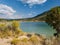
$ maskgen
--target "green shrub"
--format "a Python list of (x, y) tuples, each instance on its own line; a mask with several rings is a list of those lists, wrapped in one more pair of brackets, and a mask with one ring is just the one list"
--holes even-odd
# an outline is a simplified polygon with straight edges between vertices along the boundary
[(13, 21), (9, 22), (2, 22), (4, 23), (0, 22), (0, 37), (9, 37), (9, 36), (13, 37), (17, 37), (23, 35), (24, 35), (24, 33), (20, 28), (20, 23), (17, 21)]
[(40, 39), (36, 38), (38, 37), (34, 35), (32, 36), (31, 36), (29, 40), (35, 42), (36, 42)]
[(29, 40), (27, 38), (23, 38), (22, 41), (23, 42), (27, 42)]
[(14, 21), (12, 23), (13, 30), (17, 30), (18, 29), (20, 24), (18, 23), (20, 22)]
[(10, 43), (16, 45), (19, 41), (20, 43), (20, 40), (16, 38), (15, 38), (11, 41), (12, 42)]

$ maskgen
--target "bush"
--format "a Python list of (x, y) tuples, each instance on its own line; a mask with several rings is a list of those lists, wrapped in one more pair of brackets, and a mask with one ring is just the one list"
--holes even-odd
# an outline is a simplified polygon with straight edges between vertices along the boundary
[(27, 38), (23, 38), (22, 40), (23, 42), (27, 42), (29, 40)]
[(17, 30), (19, 27), (19, 22), (15, 21), (13, 21), (12, 24), (13, 30)]
[(30, 39), (30, 41), (37, 42), (39, 39), (36, 37), (38, 36), (32, 35)]
[(12, 42), (10, 43), (16, 45), (19, 41), (20, 43), (20, 40), (16, 38), (15, 38), (11, 41)]
[(0, 30), (1, 34), (0, 32), (0, 37), (5, 37), (3, 38), (8, 37), (10, 37), (8, 36), (13, 37), (17, 37), (23, 35), (24, 35), (24, 33), (20, 28), (20, 23), (17, 21), (13, 21), (9, 22), (2, 22), (4, 23), (0, 22)]

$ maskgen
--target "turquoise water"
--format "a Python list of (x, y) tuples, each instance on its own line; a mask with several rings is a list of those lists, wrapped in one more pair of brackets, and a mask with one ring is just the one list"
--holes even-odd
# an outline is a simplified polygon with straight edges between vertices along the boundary
[(22, 22), (20, 25), (20, 27), (23, 31), (31, 33), (35, 33), (42, 34), (48, 36), (52, 36), (54, 32), (55, 32), (57, 31), (53, 30), (54, 29), (47, 24), (48, 23), (42, 22)]

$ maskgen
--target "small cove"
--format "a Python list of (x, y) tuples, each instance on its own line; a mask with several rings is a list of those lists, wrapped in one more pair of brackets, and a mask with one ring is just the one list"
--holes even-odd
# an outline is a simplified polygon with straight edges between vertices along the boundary
[(21, 22), (20, 24), (20, 28), (25, 32), (32, 33), (36, 33), (48, 36), (53, 36), (53, 35), (56, 31), (46, 23), (44, 22)]

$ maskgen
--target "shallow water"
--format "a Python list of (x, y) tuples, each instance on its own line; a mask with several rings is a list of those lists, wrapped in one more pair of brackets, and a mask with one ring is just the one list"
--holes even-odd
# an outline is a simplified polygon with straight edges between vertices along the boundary
[(42, 34), (48, 36), (52, 36), (54, 32), (57, 32), (55, 30), (46, 23), (44, 22), (22, 22), (20, 25), (20, 27), (23, 31), (31, 33), (35, 33)]

